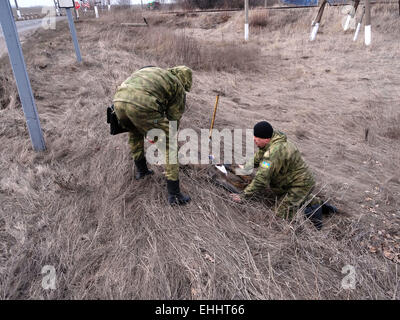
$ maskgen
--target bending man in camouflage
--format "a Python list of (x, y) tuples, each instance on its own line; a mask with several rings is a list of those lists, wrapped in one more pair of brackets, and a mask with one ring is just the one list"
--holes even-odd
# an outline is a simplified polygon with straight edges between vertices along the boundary
[(233, 201), (241, 202), (241, 197), (250, 198), (258, 193), (265, 192), (267, 188), (274, 192), (280, 202), (278, 209), (278, 215), (285, 218), (292, 218), (295, 212), (303, 205), (308, 202), (305, 213), (319, 230), (322, 226), (322, 211), (334, 211), (337, 209), (327, 204), (323, 204), (321, 200), (311, 194), (316, 184), (313, 176), (294, 144), (287, 140), (286, 135), (278, 131), (274, 131), (271, 125), (265, 121), (257, 123), (254, 127), (254, 140), (259, 149), (254, 158), (245, 165), (244, 170), (248, 170), (255, 167), (259, 169), (251, 183), (247, 186), (242, 195), (232, 194)]
[[(129, 143), (131, 150), (131, 154), (134, 160), (136, 169), (136, 179), (140, 179), (154, 171), (148, 169), (144, 151), (144, 138), (149, 130), (154, 129), (160, 129), (165, 133), (166, 151), (166, 173), (168, 193), (168, 200), (170, 204), (183, 204), (190, 201), (190, 197), (185, 195), (180, 192), (179, 183), (179, 166), (177, 158), (177, 148), (176, 143), (170, 143), (169, 121), (177, 121), (177, 127), (185, 109), (185, 102), (186, 92), (190, 91), (192, 83), (192, 70), (184, 66), (174, 67), (167, 70), (155, 67), (145, 67), (135, 72), (119, 86), (113, 100), (116, 115), (122, 127), (129, 130)], [(169, 159), (171, 154), (173, 158)]]

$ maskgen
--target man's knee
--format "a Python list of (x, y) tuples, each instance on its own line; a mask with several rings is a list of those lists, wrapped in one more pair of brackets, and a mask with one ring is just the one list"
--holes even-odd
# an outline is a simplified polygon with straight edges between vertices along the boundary
[(166, 173), (165, 175), (167, 180), (177, 181), (179, 178), (179, 165), (177, 164), (173, 165), (167, 165), (166, 168)]
[(144, 158), (144, 143), (143, 139), (144, 139), (143, 135), (134, 132), (130, 132), (129, 135), (129, 141), (128, 143), (130, 147), (131, 153), (132, 158), (135, 160), (140, 160)]

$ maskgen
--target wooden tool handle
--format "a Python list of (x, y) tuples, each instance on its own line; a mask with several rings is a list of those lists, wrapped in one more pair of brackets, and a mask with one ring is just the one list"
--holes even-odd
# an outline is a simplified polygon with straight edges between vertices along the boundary
[(212, 131), (214, 124), (216, 113), (217, 108), (219, 99), (219, 95), (217, 95), (216, 98), (213, 114), (212, 118), (211, 127), (210, 125), (209, 139), (211, 139), (212, 133)]

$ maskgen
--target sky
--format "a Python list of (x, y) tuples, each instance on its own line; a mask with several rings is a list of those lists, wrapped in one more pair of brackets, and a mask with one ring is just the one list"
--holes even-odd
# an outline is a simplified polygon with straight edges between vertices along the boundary
[[(21, 7), (41, 6), (50, 6), (54, 5), (54, 1), (52, 0), (17, 0), (18, 6)], [(131, 0), (131, 3), (134, 4), (140, 4), (141, 2), (141, 0)], [(14, 8), (15, 4), (14, 0), (9, 0), (12, 6), (13, 6)], [(144, 5), (145, 4), (151, 1), (147, 0), (143, 0)], [(111, 3), (117, 3), (117, 0), (111, 0)]]

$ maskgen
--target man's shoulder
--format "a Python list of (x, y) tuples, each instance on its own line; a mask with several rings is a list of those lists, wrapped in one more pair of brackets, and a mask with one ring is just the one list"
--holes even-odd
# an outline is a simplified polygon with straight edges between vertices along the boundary
[(264, 157), (270, 157), (279, 155), (282, 151), (287, 149), (288, 146), (287, 141), (277, 141), (273, 143), (264, 154)]
[(133, 73), (131, 77), (137, 77), (151, 79), (158, 79), (162, 78), (167, 79), (171, 79), (170, 74), (167, 70), (157, 67), (145, 67), (147, 68), (140, 69)]
[(289, 140), (280, 140), (270, 146), (270, 148), (264, 153), (263, 157), (269, 159), (281, 159), (290, 157), (290, 155), (297, 151), (297, 149), (295, 145)]

